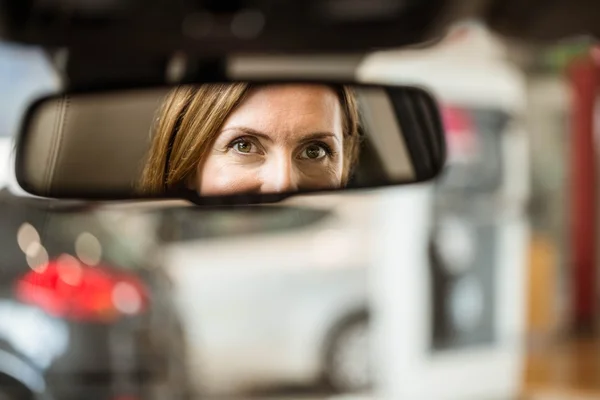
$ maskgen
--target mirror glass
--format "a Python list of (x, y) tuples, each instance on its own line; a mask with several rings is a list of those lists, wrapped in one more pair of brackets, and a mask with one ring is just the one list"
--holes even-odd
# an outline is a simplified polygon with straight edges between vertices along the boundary
[(444, 135), (436, 102), (425, 90), (411, 87), (336, 84), (319, 82), (281, 82), (275, 83), (236, 82), (203, 84), (130, 90), (64, 94), (39, 100), (28, 111), (17, 148), (17, 180), (24, 189), (35, 195), (62, 198), (119, 198), (177, 196), (201, 199), (274, 195), (348, 188), (364, 188), (423, 181), (434, 178), (443, 167), (445, 156)]

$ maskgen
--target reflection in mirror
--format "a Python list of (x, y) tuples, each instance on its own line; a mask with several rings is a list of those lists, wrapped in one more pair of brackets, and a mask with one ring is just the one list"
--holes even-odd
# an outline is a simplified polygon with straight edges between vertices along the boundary
[(257, 83), (239, 82), (194, 85), (129, 91), (69, 94), (45, 99), (34, 105), (27, 117), (17, 155), (17, 177), (21, 185), (31, 193), (44, 196), (90, 198), (95, 196), (122, 198), (141, 196), (181, 195), (204, 198), (217, 196), (289, 193), (416, 182), (433, 178), (442, 168), (445, 154), (444, 137), (435, 101), (424, 90), (404, 87), (360, 86), (317, 83)]

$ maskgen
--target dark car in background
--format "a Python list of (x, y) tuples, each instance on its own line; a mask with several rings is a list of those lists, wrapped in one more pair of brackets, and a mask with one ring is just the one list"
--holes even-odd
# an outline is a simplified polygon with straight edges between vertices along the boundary
[(0, 194), (0, 241), (3, 245), (0, 261), (0, 399), (179, 399), (187, 396), (183, 335), (180, 322), (170, 296), (170, 281), (160, 266), (150, 261), (123, 237), (113, 232), (96, 212), (82, 203), (58, 202), (41, 199), (16, 197), (4, 189)]

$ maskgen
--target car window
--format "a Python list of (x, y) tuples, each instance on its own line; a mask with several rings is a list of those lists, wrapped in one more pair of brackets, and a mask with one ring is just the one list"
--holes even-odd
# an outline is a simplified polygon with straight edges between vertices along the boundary
[(267, 206), (253, 206), (219, 210), (206, 211), (198, 208), (188, 207), (161, 210), (158, 215), (161, 221), (160, 226), (160, 237), (162, 241), (171, 242), (257, 234), (269, 234), (283, 232), (309, 226), (330, 216), (331, 212), (327, 210), (297, 207)]
[(141, 255), (135, 251), (136, 247), (129, 245), (127, 237), (116, 232), (112, 232), (100, 221), (100, 217), (92, 212), (78, 211), (76, 212), (50, 212), (47, 217), (44, 232), (50, 258), (60, 256), (60, 253), (76, 254), (82, 260), (97, 258), (100, 262), (110, 266), (130, 269), (139, 267), (143, 260)]
[(37, 237), (46, 254), (42, 259), (55, 259), (64, 254), (79, 257), (83, 262), (92, 261), (110, 266), (129, 269), (141, 267), (144, 255), (137, 246), (130, 246), (130, 238), (115, 231), (104, 223), (100, 214), (87, 207), (74, 207), (62, 201), (51, 201), (44, 199), (24, 198), (12, 195), (6, 188), (0, 192), (0, 220), (2, 224), (0, 231), (0, 241), (5, 244), (0, 261), (0, 277), (4, 273), (20, 272), (29, 262), (19, 240), (21, 230), (27, 226), (34, 232), (33, 237)]

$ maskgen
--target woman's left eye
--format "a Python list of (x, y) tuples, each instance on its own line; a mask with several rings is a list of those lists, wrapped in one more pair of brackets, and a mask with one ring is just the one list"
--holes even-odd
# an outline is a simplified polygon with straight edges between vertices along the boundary
[(311, 144), (306, 147), (302, 152), (300, 156), (301, 159), (317, 160), (321, 159), (327, 155), (328, 153), (327, 149), (324, 146), (316, 144)]

